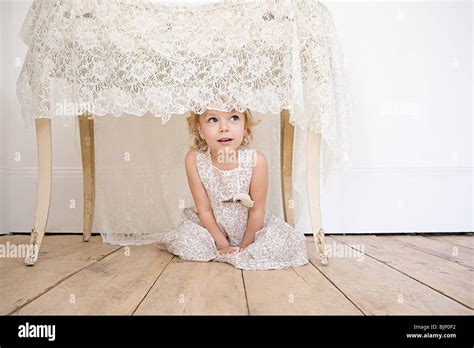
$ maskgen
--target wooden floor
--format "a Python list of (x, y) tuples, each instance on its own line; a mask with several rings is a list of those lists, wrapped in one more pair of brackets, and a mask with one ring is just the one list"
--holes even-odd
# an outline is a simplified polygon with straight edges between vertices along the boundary
[[(310, 263), (301, 267), (282, 270), (256, 271), (241, 271), (225, 263), (213, 262), (204, 263), (184, 261), (151, 245), (123, 247), (103, 243), (100, 236), (93, 236), (87, 244), (80, 235), (46, 235), (39, 260), (34, 267), (26, 267), (22, 257), (0, 257), (0, 315), (51, 314), (108, 314), (131, 315), (168, 314), (247, 315), (403, 315), (444, 315), (451, 314), (472, 315), (474, 304), (473, 260), (474, 236), (466, 235), (444, 236), (387, 236), (361, 235), (327, 237), (326, 242), (330, 251), (329, 265), (323, 267), (316, 256), (312, 237), (306, 237)], [(7, 235), (0, 237), (0, 245), (28, 244), (29, 235)]]

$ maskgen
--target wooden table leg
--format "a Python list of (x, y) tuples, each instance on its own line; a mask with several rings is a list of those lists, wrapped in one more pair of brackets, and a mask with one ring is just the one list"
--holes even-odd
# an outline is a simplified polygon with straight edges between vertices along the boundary
[(94, 119), (85, 114), (78, 117), (79, 118), (81, 149), (82, 158), (83, 174), (84, 209), (83, 210), (83, 240), (87, 242), (90, 238), (92, 230), (95, 204), (95, 158), (94, 135)]
[(46, 118), (35, 119), (37, 140), (38, 162), (38, 179), (36, 208), (34, 225), (32, 229), (30, 241), (30, 252), (25, 259), (25, 264), (31, 266), (35, 264), (38, 259), (40, 249), (46, 229), (51, 198), (52, 178), (52, 149), (51, 126), (51, 120)]
[(293, 152), (294, 126), (289, 122), (290, 114), (288, 110), (285, 109), (280, 112), (280, 157), (281, 179), (281, 186), (284, 218), (287, 223), (292, 226), (295, 227), (294, 216), (292, 186), (292, 174)]
[(320, 178), (319, 171), (321, 135), (315, 133), (308, 128), (307, 135), (307, 186), (309, 210), (312, 229), (317, 252), (320, 258), (322, 264), (328, 264), (327, 252), (325, 242), (324, 231), (322, 227), (320, 199)]

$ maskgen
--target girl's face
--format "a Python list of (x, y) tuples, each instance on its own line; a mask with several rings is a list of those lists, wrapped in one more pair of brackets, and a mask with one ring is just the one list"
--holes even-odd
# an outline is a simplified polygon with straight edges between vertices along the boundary
[[(198, 127), (201, 138), (205, 140), (207, 144), (213, 153), (217, 153), (220, 149), (226, 151), (230, 150), (236, 150), (241, 144), (243, 140), (245, 128), (245, 115), (239, 111), (223, 112), (217, 110), (207, 109), (199, 118), (199, 122)], [(231, 139), (228, 141), (222, 141), (225, 139)]]

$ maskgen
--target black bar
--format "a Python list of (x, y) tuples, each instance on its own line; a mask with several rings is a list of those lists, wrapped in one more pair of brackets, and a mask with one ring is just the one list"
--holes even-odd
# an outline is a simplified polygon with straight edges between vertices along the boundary
[[(467, 316), (240, 316), (191, 316), (6, 316), (0, 317), (0, 347), (6, 348), (18, 345), (48, 346), (62, 344), (102, 344), (126, 344), (134, 346), (145, 343), (155, 344), (199, 344), (212, 345), (232, 341), (236, 344), (282, 344), (294, 346), (305, 343), (315, 347), (322, 343), (326, 345), (343, 344), (384, 344), (428, 346), (440, 345), (457, 346), (473, 346), (473, 316)], [(47, 332), (46, 327), (38, 327), (33, 325), (54, 325), (54, 341), (52, 327)], [(416, 334), (421, 336), (409, 338), (407, 334)], [(31, 337), (42, 333), (42, 337)]]

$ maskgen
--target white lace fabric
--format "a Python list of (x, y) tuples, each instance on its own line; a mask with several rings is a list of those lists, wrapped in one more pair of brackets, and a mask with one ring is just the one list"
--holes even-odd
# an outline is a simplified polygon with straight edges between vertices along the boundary
[[(227, 1), (211, 4), (174, 4), (140, 0), (34, 0), (19, 34), (29, 48), (17, 84), (17, 94), (26, 124), (30, 126), (35, 118), (74, 117), (87, 112), (95, 116), (153, 115), (166, 124), (173, 117), (180, 117), (190, 111), (201, 113), (207, 108), (225, 111), (250, 109), (261, 114), (277, 116), (283, 108), (289, 110), (291, 124), (295, 126), (294, 168), (293, 180), (304, 180), (307, 129), (322, 135), (324, 183), (334, 169), (345, 168), (351, 153), (349, 132), (351, 108), (347, 71), (331, 14), (320, 1), (304, 0)], [(294, 187), (295, 193), (305, 199), (305, 187)]]

